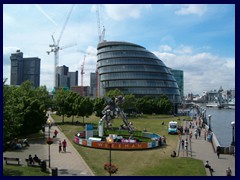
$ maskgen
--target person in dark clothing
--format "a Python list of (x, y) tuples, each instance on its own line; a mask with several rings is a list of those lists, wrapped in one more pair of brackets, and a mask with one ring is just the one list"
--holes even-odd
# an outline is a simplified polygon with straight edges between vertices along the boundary
[(32, 165), (34, 164), (34, 161), (31, 155), (29, 155), (28, 162), (31, 166)]
[(217, 150), (216, 150), (218, 158), (219, 158), (221, 150), (220, 146), (217, 146)]
[(41, 163), (41, 161), (35, 153), (35, 156), (33, 158), (34, 162), (35, 162), (39, 164)]
[(205, 164), (205, 168), (210, 168), (208, 169), (212, 172), (214, 172), (213, 168), (210, 166), (208, 161), (206, 161)]

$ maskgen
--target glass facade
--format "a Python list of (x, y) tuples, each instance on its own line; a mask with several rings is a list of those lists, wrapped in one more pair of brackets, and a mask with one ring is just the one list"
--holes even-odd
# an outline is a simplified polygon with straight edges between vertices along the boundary
[(99, 96), (103, 96), (107, 91), (117, 89), (121, 90), (125, 94), (133, 94), (137, 97), (141, 97), (146, 95), (150, 96), (155, 97), (162, 95), (166, 95), (172, 102), (176, 103), (180, 103), (180, 94), (177, 82), (176, 81), (169, 68), (159, 59), (152, 53), (141, 46), (132, 43), (124, 42), (104, 41), (98, 45), (98, 72), (99, 76), (98, 81), (98, 92)]

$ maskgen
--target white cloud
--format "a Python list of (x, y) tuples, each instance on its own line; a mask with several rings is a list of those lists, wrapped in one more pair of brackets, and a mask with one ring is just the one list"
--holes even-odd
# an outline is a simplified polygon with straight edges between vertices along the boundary
[(159, 49), (161, 51), (165, 51), (163, 52), (168, 51), (172, 51), (172, 48), (170, 46), (166, 45), (161, 45)]
[(195, 14), (199, 16), (202, 16), (207, 10), (207, 5), (203, 4), (190, 4), (186, 5), (182, 5), (181, 9), (180, 9), (177, 11), (174, 12), (177, 14), (182, 15)]
[(14, 23), (14, 18), (13, 18), (7, 14), (8, 13), (3, 12), (3, 23), (4, 25), (9, 24), (7, 25)]
[(176, 50), (176, 53), (183, 54), (191, 54), (192, 52), (192, 47), (184, 45), (180, 45)]
[(141, 11), (147, 9), (151, 8), (151, 5), (147, 5), (133, 4), (107, 4), (106, 6), (105, 4), (106, 10), (106, 11), (109, 17), (115, 20), (122, 20), (126, 18), (132, 18), (136, 19), (140, 17), (141, 15)]
[(184, 91), (185, 95), (188, 93), (192, 92), (201, 94), (205, 90), (212, 90), (217, 89), (221, 86), (226, 90), (235, 88), (235, 58), (226, 58), (217, 56), (210, 53), (204, 52), (196, 54), (188, 55), (190, 54), (177, 54), (165, 52), (154, 52), (165, 64), (168, 67), (175, 69), (184, 70)]

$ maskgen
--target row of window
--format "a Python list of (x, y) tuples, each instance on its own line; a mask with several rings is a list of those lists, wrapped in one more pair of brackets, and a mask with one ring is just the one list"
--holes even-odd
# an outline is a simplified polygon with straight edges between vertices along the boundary
[(157, 57), (152, 53), (148, 52), (136, 51), (111, 51), (113, 52), (109, 52), (98, 54), (98, 59), (112, 58), (123, 57), (133, 57), (148, 58), (153, 58), (153, 59)]
[(128, 58), (117, 58), (103, 59), (99, 61), (98, 62), (98, 67), (109, 65), (121, 64), (125, 65), (130, 64), (147, 64), (156, 65), (165, 66), (162, 61), (158, 59), (142, 58), (132, 58), (126, 57)]
[(176, 82), (168, 81), (149, 80), (148, 80), (117, 80), (113, 81), (102, 81), (102, 84), (104, 88), (111, 87), (163, 87), (174, 88), (178, 88), (178, 86)]
[(163, 73), (159, 73), (143, 72), (118, 72), (120, 73), (115, 73), (103, 74), (102, 73), (100, 77), (102, 81), (107, 80), (127, 79), (136, 79), (134, 80), (143, 79), (155, 79), (160, 80), (175, 81), (174, 77), (172, 75)]
[(165, 67), (154, 66), (148, 65), (123, 65), (119, 66), (108, 66), (99, 68), (98, 71), (100, 75), (103, 73), (121, 72), (137, 71), (142, 72), (158, 72), (172, 74), (169, 71), (169, 69)]
[(117, 51), (127, 50), (142, 51), (146, 51), (147, 53), (147, 50), (141, 47), (133, 46), (124, 46), (120, 45), (122, 46), (110, 46), (104, 47), (98, 50), (98, 54), (99, 53), (110, 51), (114, 51), (118, 50)]

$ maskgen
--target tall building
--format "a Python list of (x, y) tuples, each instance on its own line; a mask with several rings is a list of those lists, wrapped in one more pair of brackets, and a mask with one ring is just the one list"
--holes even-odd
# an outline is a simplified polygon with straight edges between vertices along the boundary
[(40, 86), (40, 63), (41, 59), (37, 57), (35, 57), (23, 58), (23, 53), (18, 50), (17, 49), (16, 53), (12, 53), (10, 57), (11, 63), (11, 69), (10, 84), (13, 85), (21, 85), (23, 82), (28, 80), (33, 83), (33, 85), (35, 88)]
[(98, 44), (97, 51), (98, 49), (98, 61), (97, 59), (98, 67), (98, 92), (99, 96), (103, 96), (107, 91), (117, 89), (121, 90), (125, 94), (132, 94), (137, 97), (141, 97), (146, 95), (154, 97), (157, 97), (161, 95), (166, 95), (169, 99), (171, 101), (176, 104), (181, 102), (180, 92), (176, 81), (174, 77), (168, 67), (157, 57), (151, 52), (147, 50), (142, 46), (131, 43), (125, 42), (105, 41)]
[(182, 99), (184, 96), (184, 72), (182, 70), (170, 69), (174, 77), (175, 78), (178, 85), (181, 97)]
[(69, 67), (68, 67), (64, 65), (62, 66), (58, 66), (56, 70), (57, 78), (57, 88), (62, 88), (67, 87), (69, 89), (74, 86), (78, 86), (78, 71), (74, 72), (69, 72)]
[(97, 87), (96, 79), (97, 81), (96, 74), (97, 73), (90, 73), (90, 96), (96, 97), (97, 96), (96, 93), (97, 88), (96, 85)]

